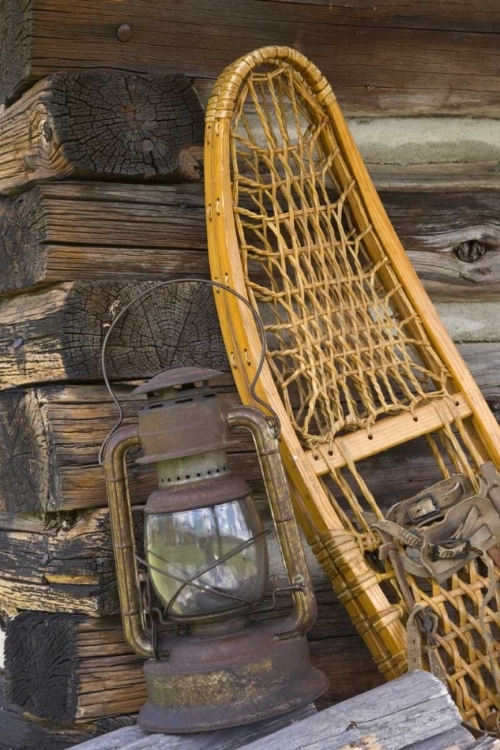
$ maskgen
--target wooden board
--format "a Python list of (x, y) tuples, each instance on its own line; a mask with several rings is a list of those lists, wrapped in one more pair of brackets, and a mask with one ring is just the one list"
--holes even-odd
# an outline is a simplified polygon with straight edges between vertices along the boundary
[(134, 717), (126, 716), (104, 719), (83, 724), (64, 724), (37, 719), (23, 712), (21, 708), (10, 703), (5, 696), (5, 679), (0, 676), (0, 750), (65, 750), (83, 742), (134, 723)]
[(200, 102), (188, 79), (182, 75), (139, 76), (111, 71), (83, 71), (57, 74), (39, 82), (17, 102), (0, 114), (0, 193), (16, 192), (39, 180), (72, 176), (78, 178), (179, 179), (184, 178), (199, 179), (199, 171), (188, 147), (203, 140), (203, 113)]
[(62, 68), (104, 67), (137, 72), (180, 72), (207, 80), (215, 78), (227, 64), (247, 52), (264, 45), (286, 44), (296, 48), (312, 59), (329, 78), (346, 113), (452, 113), (497, 115), (500, 110), (497, 58), (500, 11), (490, 0), (482, 0), (472, 8), (464, 3), (411, 3), (403, 8), (387, 2), (377, 3), (363, 0), (352, 7), (338, 1), (319, 5), (253, 0), (235, 0), (229, 4), (223, 0), (184, 0), (181, 13), (175, 0), (150, 0), (146, 9), (140, 0), (89, 0), (83, 6), (58, 0), (4, 0), (0, 36), (3, 40), (0, 61), (0, 101), (9, 100), (41, 78)]
[(446, 687), (433, 677), (423, 672), (413, 672), (408, 675), (381, 686), (369, 693), (352, 699), (308, 718), (295, 727), (285, 728), (264, 741), (258, 740), (248, 746), (254, 750), (281, 750), (284, 746), (289, 750), (301, 750), (308, 738), (314, 738), (314, 745), (317, 750), (334, 750), (347, 747), (362, 747), (373, 743), (378, 747), (399, 750), (456, 728), (460, 722), (460, 718)]
[[(281, 750), (286, 747), (292, 750), (303, 750), (307, 747), (316, 750), (336, 750), (340, 748), (387, 748), (398, 750), (411, 746), (424, 750), (452, 747), (462, 750), (474, 746), (473, 736), (460, 723), (458, 712), (444, 686), (428, 673), (414, 672), (404, 677), (324, 711), (319, 712), (257, 739), (251, 727), (221, 730), (209, 733), (184, 736), (151, 735), (128, 729), (120, 730), (100, 739), (83, 744), (77, 750), (171, 750), (235, 750), (244, 746), (252, 750)], [(490, 737), (484, 745), (479, 740), (477, 749), (497, 748), (499, 742)]]
[[(50, 381), (85, 381), (102, 379), (101, 346), (107, 329), (118, 312), (138, 294), (151, 286), (150, 282), (69, 282), (50, 287), (33, 295), (26, 294), (0, 300), (0, 389), (31, 383)], [(109, 343), (107, 361), (109, 378), (118, 379), (150, 377), (169, 365), (198, 365), (227, 369), (227, 361), (219, 330), (211, 289), (205, 285), (184, 284), (168, 287), (154, 292), (133, 307), (117, 324)]]
[[(128, 727), (101, 738), (95, 750), (119, 750), (126, 748), (137, 750), (141, 748), (168, 748), (182, 750), (217, 750), (234, 750), (247, 744), (253, 740), (268, 736), (280, 729), (296, 723), (316, 713), (313, 703), (286, 714), (245, 726), (202, 733), (183, 735), (162, 735), (146, 733), (137, 727)], [(82, 750), (89, 750), (94, 746), (92, 742), (78, 747)]]
[[(204, 201), (201, 184), (163, 185), (134, 185), (88, 182), (44, 183), (16, 198), (0, 199), (0, 263), (5, 269), (0, 279), (0, 294), (49, 283), (77, 280), (159, 280), (181, 275), (208, 277), (208, 267)], [(430, 192), (425, 181), (407, 188), (385, 185), (381, 198), (417, 272), (435, 300), (498, 299), (500, 295), (500, 220), (498, 214), (499, 190), (446, 189), (441, 186)]]

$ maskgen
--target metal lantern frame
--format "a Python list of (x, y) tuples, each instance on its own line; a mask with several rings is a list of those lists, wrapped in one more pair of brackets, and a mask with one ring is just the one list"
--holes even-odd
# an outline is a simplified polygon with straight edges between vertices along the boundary
[[(246, 428), (252, 435), (260, 465), (288, 581), (274, 589), (270, 606), (260, 607), (265, 591), (255, 601), (225, 593), (198, 580), (207, 572), (263, 539), (268, 533), (264, 528), (189, 578), (173, 575), (139, 556), (136, 550), (132, 519), (132, 507), (127, 478), (127, 453), (147, 441), (148, 450), (139, 462), (163, 462), (161, 434), (165, 418), (159, 411), (147, 418), (157, 426), (157, 432), (141, 433), (140, 426), (121, 427), (123, 412), (110, 384), (105, 365), (106, 347), (116, 323), (140, 298), (170, 284), (189, 283), (206, 284), (235, 295), (248, 307), (248, 302), (232, 290), (217, 282), (189, 278), (159, 283), (138, 295), (119, 312), (103, 341), (102, 360), (105, 383), (119, 411), (119, 418), (103, 444), (98, 458), (106, 474), (111, 527), (124, 635), (132, 650), (150, 661), (145, 665), (148, 699), (139, 716), (139, 722), (145, 730), (181, 733), (248, 723), (288, 711), (310, 702), (323, 693), (327, 686), (326, 678), (310, 665), (305, 635), (316, 620), (316, 604), (278, 446), (279, 421), (273, 409), (256, 397), (256, 401), (268, 411), (269, 417), (253, 406), (235, 406), (223, 410), (221, 417), (227, 424), (228, 436), (236, 428)], [(186, 586), (235, 599), (235, 605), (223, 611), (184, 616), (172, 615), (171, 609), (175, 599)], [(191, 387), (200, 380), (205, 388), (207, 381), (222, 373), (194, 368), (171, 368), (136, 389), (135, 393), (153, 393), (157, 399), (174, 387)], [(293, 610), (289, 616), (264, 623), (248, 619), (275, 607), (277, 594), (292, 592)], [(152, 595), (151, 569), (176, 580), (181, 587), (168, 602)], [(252, 311), (262, 334), (262, 357), (254, 379), (255, 383), (265, 359), (265, 341), (263, 327), (258, 314)], [(193, 455), (202, 454), (204, 436), (192, 432)], [(177, 636), (161, 633), (159, 627), (172, 620), (177, 623)], [(201, 510), (206, 506), (201, 496), (198, 505), (194, 499), (188, 509)], [(227, 500), (250, 498), (250, 489), (241, 481), (248, 491)], [(176, 514), (164, 504), (155, 514)], [(202, 665), (199, 675), (191, 649)], [(206, 706), (208, 693), (214, 705)], [(154, 404), (140, 411), (156, 408)]]

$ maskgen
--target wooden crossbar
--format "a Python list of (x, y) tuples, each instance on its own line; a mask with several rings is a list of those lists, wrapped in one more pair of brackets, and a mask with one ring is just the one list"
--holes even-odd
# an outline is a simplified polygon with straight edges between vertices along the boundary
[(416, 408), (413, 413), (407, 412), (391, 417), (386, 418), (374, 424), (371, 430), (371, 434), (366, 430), (356, 432), (337, 439), (330, 450), (327, 446), (319, 446), (313, 450), (306, 452), (306, 457), (312, 469), (317, 476), (327, 475), (332, 469), (339, 469), (347, 465), (345, 455), (349, 456), (356, 462), (392, 448), (401, 443), (401, 434), (405, 435), (407, 441), (420, 437), (438, 429), (443, 426), (442, 415), (446, 415), (449, 424), (455, 420), (457, 413), (463, 420), (473, 414), (462, 393), (453, 395), (456, 411), (451, 411), (448, 398), (437, 399), (432, 403)]

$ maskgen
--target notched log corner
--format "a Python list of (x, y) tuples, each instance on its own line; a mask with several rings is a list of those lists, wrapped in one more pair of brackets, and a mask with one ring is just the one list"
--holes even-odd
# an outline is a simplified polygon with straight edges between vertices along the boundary
[(19, 192), (38, 180), (72, 176), (83, 178), (155, 180), (196, 180), (201, 174), (193, 148), (203, 142), (203, 110), (197, 94), (188, 78), (183, 75), (138, 75), (113, 71), (82, 71), (75, 73), (58, 73), (38, 83), (0, 115), (0, 192), (7, 194)]
[[(139, 294), (155, 286), (149, 282), (73, 282), (53, 286), (34, 294), (25, 294), (0, 300), (0, 389), (31, 383), (62, 380), (102, 380), (101, 349), (103, 338), (117, 313)], [(222, 342), (211, 288), (205, 285), (183, 283), (160, 288), (138, 301), (121, 319), (111, 335), (107, 352), (107, 370), (111, 379), (118, 380), (150, 377), (169, 365), (208, 366), (218, 369), (229, 370)], [(24, 343), (16, 348), (12, 345), (21, 337)]]
[(96, 738), (103, 734), (134, 724), (136, 717), (127, 715), (90, 722), (83, 724), (69, 724), (37, 719), (23, 711), (21, 707), (9, 702), (5, 695), (5, 678), (0, 677), (0, 750), (26, 750), (31, 747), (40, 750), (65, 750), (79, 744)]
[[(170, 185), (83, 181), (44, 182), (15, 197), (0, 198), (0, 294), (8, 294), (38, 285), (74, 280), (162, 280), (176, 276), (208, 276), (208, 265), (203, 187), (201, 183)], [(186, 169), (195, 170), (197, 162), (186, 162), (188, 149), (179, 153)]]

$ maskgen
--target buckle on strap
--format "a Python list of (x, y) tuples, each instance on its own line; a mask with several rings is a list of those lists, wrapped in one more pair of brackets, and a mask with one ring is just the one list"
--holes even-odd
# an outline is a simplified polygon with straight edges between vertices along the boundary
[(471, 551), (471, 543), (469, 539), (447, 539), (432, 545), (432, 560), (445, 560), (467, 558)]
[(419, 497), (420, 498), (411, 505), (407, 506), (406, 511), (410, 523), (415, 524), (430, 520), (441, 514), (441, 507), (436, 497), (431, 491)]

